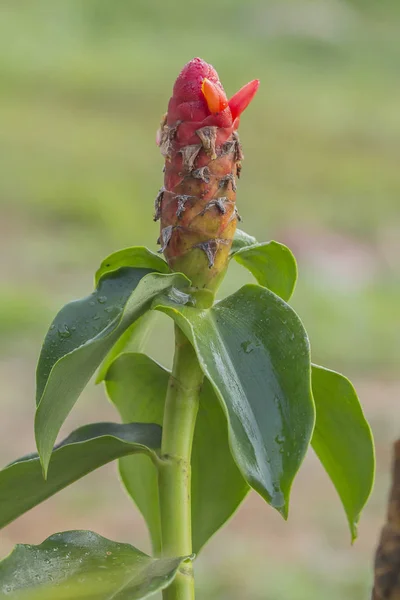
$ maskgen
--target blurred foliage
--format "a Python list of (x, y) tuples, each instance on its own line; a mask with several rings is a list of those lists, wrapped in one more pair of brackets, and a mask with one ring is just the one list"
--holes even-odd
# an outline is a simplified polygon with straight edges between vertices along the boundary
[[(30, 256), (32, 284), (38, 270), (46, 292), (65, 288), (63, 269), (90, 271), (104, 254), (122, 245), (147, 244), (154, 248), (157, 228), (152, 221), (152, 201), (161, 182), (161, 158), (154, 142), (154, 131), (167, 103), (172, 82), (184, 63), (197, 53), (216, 65), (229, 93), (256, 75), (263, 81), (257, 100), (243, 119), (241, 130), (247, 160), (238, 198), (246, 229), (261, 240), (273, 238), (290, 244), (300, 260), (300, 281), (294, 301), (311, 332), (315, 358), (338, 367), (349, 360), (355, 369), (378, 369), (390, 373), (400, 357), (400, 343), (392, 326), (400, 296), (400, 275), (394, 259), (399, 249), (399, 194), (400, 122), (398, 118), (400, 41), (396, 2), (285, 1), (215, 2), (204, 0), (199, 8), (174, 0), (166, 8), (159, 0), (111, 3), (107, 0), (3, 1), (0, 8), (1, 123), (0, 128), (2, 243), (8, 249), (20, 244)], [(0, 304), (7, 305), (8, 285), (17, 288), (20, 256), (15, 257)], [(325, 235), (330, 231), (341, 232), (342, 240), (326, 246)], [(54, 248), (43, 260), (40, 241), (46, 250)], [(323, 249), (326, 261), (316, 258)]]
[[(399, 250), (400, 137), (398, 64), (400, 59), (399, 11), (397, 2), (283, 1), (202, 1), (201, 7), (175, 0), (165, 5), (158, 0), (113, 3), (106, 0), (19, 0), (4, 0), (0, 7), (0, 81), (1, 243), (13, 256), (14, 268), (7, 272), (1, 307), (22, 282), (19, 275), (29, 254), (31, 284), (35, 286), (38, 271), (44, 295), (59, 289), (65, 299), (81, 291), (73, 274), (93, 271), (102, 256), (122, 245), (147, 244), (154, 249), (158, 231), (151, 218), (153, 199), (161, 183), (161, 158), (154, 142), (154, 132), (167, 104), (173, 80), (185, 62), (197, 54), (215, 64), (229, 94), (255, 76), (263, 81), (258, 97), (242, 121), (241, 132), (247, 159), (238, 197), (245, 228), (261, 240), (274, 238), (289, 244), (300, 259), (300, 280), (294, 301), (312, 334), (315, 360), (328, 360), (334, 368), (350, 361), (354, 369), (378, 369), (390, 373), (400, 357), (400, 342), (392, 326), (400, 296), (400, 275), (395, 260)], [(326, 235), (340, 231), (342, 239), (326, 246)], [(66, 286), (65, 269), (72, 273)], [(11, 325), (2, 336), (14, 334)]]

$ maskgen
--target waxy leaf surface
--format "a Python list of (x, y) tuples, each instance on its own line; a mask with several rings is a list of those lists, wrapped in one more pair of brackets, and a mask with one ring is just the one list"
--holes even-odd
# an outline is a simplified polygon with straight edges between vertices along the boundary
[(161, 446), (161, 428), (155, 424), (133, 423), (127, 424), (97, 423), (84, 426), (71, 433), (52, 453), (47, 480), (44, 481), (38, 454), (32, 454), (21, 458), (0, 471), (0, 528), (4, 526), (30, 509), (90, 472), (120, 457), (138, 453), (148, 455)]
[(175, 304), (166, 299), (156, 307), (171, 316), (193, 344), (203, 371), (212, 384), (227, 414), (231, 451), (245, 480), (286, 518), (289, 494), (292, 482), (308, 448), (314, 425), (314, 406), (311, 391), (311, 370), (308, 338), (302, 324), (296, 314), (284, 301), (267, 289), (256, 285), (247, 285), (209, 309), (202, 310)]
[(357, 536), (357, 524), (362, 510), (370, 494), (373, 484), (375, 467), (374, 446), (370, 428), (365, 418), (356, 393), (350, 381), (342, 375), (333, 371), (313, 365), (312, 370), (312, 387), (316, 410), (316, 422), (312, 440), (312, 446), (335, 486), (343, 504), (348, 520), (353, 541)]
[(284, 245), (274, 241), (262, 243), (257, 243), (239, 250), (233, 254), (233, 258), (240, 264), (247, 268), (253, 275), (259, 284), (269, 289), (286, 301), (288, 301), (292, 295), (294, 290), (297, 278), (297, 266), (296, 261), (291, 251)]
[(38, 546), (18, 544), (12, 553), (0, 563), (0, 598), (6, 600), (139, 600), (150, 596), (167, 587), (173, 580), (182, 562), (190, 557), (184, 557), (157, 559), (150, 557), (128, 544), (114, 542), (90, 531), (70, 531), (62, 533), (54, 534)]
[(53, 446), (60, 428), (82, 391), (97, 368), (120, 337), (131, 325), (149, 309), (153, 300), (162, 292), (167, 293), (175, 287), (186, 287), (189, 281), (182, 275), (155, 273), (143, 268), (123, 267), (118, 270), (103, 274), (95, 291), (87, 297), (66, 305), (58, 314), (53, 322), (45, 339), (37, 369), (37, 408), (35, 422), (36, 441), (44, 472), (46, 471)]
[[(205, 381), (201, 392), (199, 409), (194, 436), (192, 456), (192, 507), (193, 551), (197, 553), (210, 537), (217, 531), (236, 509), (249, 489), (232, 458), (229, 447), (226, 418), (209, 382)], [(164, 404), (170, 372), (145, 355), (141, 354), (127, 353), (119, 356), (110, 367), (105, 380), (108, 394), (118, 409), (124, 421), (163, 423)], [(120, 470), (123, 481), (129, 493), (141, 511), (149, 527), (154, 550), (157, 554), (160, 550), (160, 524), (156, 468), (147, 456), (124, 457), (120, 462)]]
[(96, 287), (102, 277), (106, 274), (121, 269), (119, 268), (128, 267), (142, 268), (166, 274), (172, 272), (165, 260), (158, 254), (154, 253), (145, 247), (129, 247), (115, 252), (104, 259), (96, 273), (95, 278)]
[(130, 326), (122, 335), (115, 344), (107, 355), (100, 367), (97, 374), (96, 379), (97, 384), (103, 381), (110, 366), (117, 357), (124, 352), (142, 352), (148, 339), (157, 316), (154, 311), (147, 312)]

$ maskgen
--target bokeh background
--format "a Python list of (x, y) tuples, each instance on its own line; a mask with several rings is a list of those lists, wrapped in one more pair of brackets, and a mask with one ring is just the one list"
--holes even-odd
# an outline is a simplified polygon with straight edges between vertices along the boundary
[[(256, 495), (251, 495), (225, 529), (210, 542), (197, 562), (199, 600), (241, 600), (361, 600), (369, 598), (374, 550), (384, 516), (389, 480), (391, 442), (399, 434), (400, 284), (400, 3), (396, 0), (245, 0), (203, 0), (199, 2), (148, 0), (1, 0), (0, 8), (0, 373), (1, 388), (0, 457), (2, 465), (33, 448), (34, 370), (42, 339), (54, 313), (63, 303), (92, 291), (92, 274), (104, 256), (121, 247), (142, 244), (156, 250), (157, 227), (152, 220), (154, 198), (162, 182), (162, 159), (155, 144), (155, 132), (180, 68), (197, 54), (215, 65), (229, 95), (253, 77), (262, 79), (258, 95), (242, 119), (241, 135), (246, 157), (238, 198), (244, 229), (262, 241), (275, 239), (289, 245), (298, 257), (300, 277), (293, 301), (310, 334), (314, 361), (342, 371), (353, 378), (376, 437), (378, 464), (376, 486), (360, 524), (360, 539), (351, 548), (344, 514), (332, 485), (311, 452), (294, 484), (290, 520), (286, 523)], [(18, 542), (38, 543), (52, 532), (78, 528), (92, 529), (112, 539), (128, 541), (147, 551), (149, 545), (144, 525), (124, 492), (115, 486), (115, 465), (109, 465), (57, 495), (3, 530), (0, 539), (2, 557)], [(62, 432), (89, 421), (117, 418), (101, 389), (92, 385), (82, 396)], [(168, 319), (161, 316), (148, 350), (168, 366), (171, 359)], [(226, 294), (249, 279), (236, 264), (222, 290)]]

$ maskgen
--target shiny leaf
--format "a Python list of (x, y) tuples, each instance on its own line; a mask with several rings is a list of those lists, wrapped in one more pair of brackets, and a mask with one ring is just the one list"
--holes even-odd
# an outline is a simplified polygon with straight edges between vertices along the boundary
[(167, 587), (173, 580), (181, 564), (187, 557), (156, 559), (150, 557), (128, 544), (111, 541), (90, 531), (70, 531), (62, 533), (54, 534), (38, 546), (18, 544), (12, 553), (0, 563), (0, 598), (18, 600), (137, 600), (146, 598)]
[(312, 440), (312, 446), (336, 488), (344, 507), (348, 520), (353, 541), (357, 536), (357, 524), (362, 510), (370, 494), (373, 485), (375, 466), (374, 448), (371, 430), (365, 418), (356, 393), (350, 381), (342, 375), (333, 371), (313, 365), (312, 370), (312, 387), (316, 410), (316, 422)]
[(95, 285), (97, 285), (102, 277), (106, 274), (120, 269), (124, 267), (131, 267), (148, 269), (166, 274), (171, 272), (171, 271), (168, 265), (159, 254), (156, 254), (144, 247), (130, 247), (118, 251), (110, 255), (103, 260), (95, 276)]
[(292, 295), (294, 290), (297, 278), (297, 266), (296, 261), (291, 251), (284, 245), (274, 241), (263, 243), (256, 243), (250, 246), (244, 247), (233, 254), (233, 258), (240, 264), (247, 268), (253, 275), (259, 284), (269, 289), (286, 301), (288, 301)]
[(100, 367), (96, 379), (96, 384), (101, 383), (104, 379), (109, 368), (112, 363), (118, 356), (124, 352), (142, 352), (149, 337), (156, 315), (153, 310), (146, 313), (131, 325), (122, 335), (107, 355)]
[[(233, 460), (229, 448), (226, 419), (209, 381), (205, 381), (201, 392), (199, 409), (195, 430), (192, 455), (192, 507), (193, 549), (196, 554), (210, 537), (217, 531), (236, 509), (247, 493), (248, 487)], [(128, 353), (119, 356), (108, 371), (106, 378), (106, 383), (108, 394), (120, 412), (124, 421), (151, 422), (162, 424), (165, 397), (170, 373), (145, 355)], [(120, 461), (120, 472), (125, 486), (142, 513), (149, 527), (154, 550), (157, 554), (160, 550), (160, 527), (156, 468), (146, 456), (126, 457)]]
[(189, 281), (181, 274), (170, 274), (150, 273), (148, 269), (125, 267), (102, 276), (95, 291), (85, 298), (68, 304), (59, 312), (49, 330), (44, 343), (37, 368), (37, 408), (35, 422), (36, 441), (44, 472), (46, 472), (53, 445), (62, 424), (94, 372), (123, 333), (141, 316), (149, 309), (152, 301), (162, 292), (167, 292), (175, 287), (186, 287)]
[(308, 338), (302, 324), (294, 311), (282, 300), (267, 289), (256, 285), (246, 285), (234, 294), (218, 303), (213, 308), (202, 310), (178, 305), (165, 298), (157, 308), (171, 316), (193, 344), (203, 371), (212, 384), (227, 413), (231, 451), (245, 480), (283, 515), (287, 516), (289, 494), (293, 479), (303, 459), (309, 444), (314, 424), (314, 407), (311, 392), (311, 370)]
[(131, 423), (126, 425), (109, 423), (97, 423), (81, 427), (68, 436), (52, 453), (47, 480), (44, 480), (38, 455), (32, 454), (19, 459), (0, 471), (0, 527), (3, 527), (30, 509), (90, 472), (119, 457), (137, 453), (151, 456), (153, 451), (161, 446), (161, 428), (155, 424)]

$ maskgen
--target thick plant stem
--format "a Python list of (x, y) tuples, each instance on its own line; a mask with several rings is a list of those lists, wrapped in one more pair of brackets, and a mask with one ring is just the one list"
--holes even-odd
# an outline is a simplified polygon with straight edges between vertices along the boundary
[[(203, 374), (191, 344), (179, 329), (175, 326), (175, 351), (173, 368), (168, 387), (165, 406), (159, 474), (159, 488), (162, 542), (162, 556), (167, 557), (174, 557), (192, 554), (191, 511), (191, 467), (190, 463), (193, 437), (198, 408), (199, 394), (203, 379)], [(183, 564), (172, 585), (163, 591), (163, 600), (194, 600), (194, 582), (192, 564), (188, 562)]]

